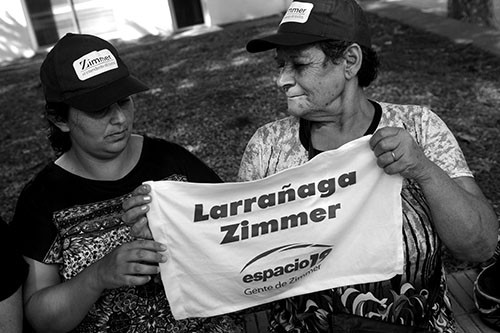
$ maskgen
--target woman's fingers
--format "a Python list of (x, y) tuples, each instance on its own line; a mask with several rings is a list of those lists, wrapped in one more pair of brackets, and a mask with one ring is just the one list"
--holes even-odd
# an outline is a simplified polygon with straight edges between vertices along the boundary
[(165, 252), (167, 247), (160, 243), (149, 240), (136, 240), (122, 245), (116, 248), (102, 259), (97, 262), (95, 267), (98, 275), (98, 280), (103, 288), (115, 288), (127, 285), (139, 285), (147, 283), (150, 279), (150, 275), (158, 274), (160, 270), (158, 264), (166, 262), (167, 258)]
[(149, 204), (151, 201), (150, 193), (151, 189), (149, 185), (143, 184), (138, 187), (132, 192), (132, 196), (130, 198), (126, 199), (122, 205), (122, 208), (126, 211), (131, 210), (129, 209), (140, 207)]
[(149, 228), (146, 213), (150, 210), (148, 205), (151, 201), (151, 198), (149, 194), (151, 189), (149, 185), (141, 185), (132, 192), (132, 196), (124, 201), (122, 206), (124, 210), (122, 217), (122, 221), (130, 227), (132, 236), (138, 238), (153, 239), (151, 231)]
[(369, 143), (371, 148), (374, 152), (377, 157), (381, 154), (392, 149), (396, 148), (398, 140), (397, 137), (400, 133), (400, 131), (405, 129), (394, 127), (385, 127), (376, 131), (370, 139)]
[(133, 237), (152, 240), (153, 236), (151, 231), (149, 227), (148, 221), (146, 216), (142, 216), (144, 217), (139, 218), (139, 220), (131, 226), (130, 232)]
[(390, 165), (396, 163), (399, 159), (395, 151), (386, 151), (377, 157), (377, 165), (381, 168), (385, 168)]
[(141, 218), (146, 216), (146, 214), (149, 210), (149, 206), (147, 205), (139, 205), (141, 206), (136, 206), (132, 208), (126, 209), (122, 216), (122, 218), (123, 222), (131, 227), (134, 223), (139, 222)]
[(126, 277), (124, 285), (131, 286), (138, 286), (143, 285), (147, 283), (151, 280), (151, 275), (130, 275)]
[(135, 196), (138, 195), (148, 195), (151, 191), (151, 187), (147, 184), (143, 184), (139, 186), (131, 193)]
[(432, 162), (427, 158), (422, 150), (408, 132), (404, 128), (387, 127), (378, 130), (370, 140), (370, 145), (377, 159), (377, 165), (382, 168), (388, 174), (399, 174), (404, 177), (417, 180), (421, 179), (425, 179)]
[(147, 262), (156, 264), (158, 263), (162, 263), (166, 261), (166, 256), (162, 253), (166, 251), (166, 246), (161, 243), (149, 240), (137, 240), (129, 243), (131, 255), (129, 261), (138, 262)]

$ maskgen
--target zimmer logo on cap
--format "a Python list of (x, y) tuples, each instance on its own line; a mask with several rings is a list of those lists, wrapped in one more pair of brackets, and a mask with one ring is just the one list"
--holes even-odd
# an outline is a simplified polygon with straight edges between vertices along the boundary
[(78, 77), (82, 81), (86, 80), (108, 71), (114, 69), (118, 68), (118, 64), (116, 59), (112, 53), (108, 49), (104, 49), (99, 51), (93, 51), (85, 55), (73, 62), (73, 66)]
[(287, 22), (303, 23), (307, 22), (308, 19), (314, 5), (315, 4), (295, 1), (289, 7), (280, 24), (280, 25)]

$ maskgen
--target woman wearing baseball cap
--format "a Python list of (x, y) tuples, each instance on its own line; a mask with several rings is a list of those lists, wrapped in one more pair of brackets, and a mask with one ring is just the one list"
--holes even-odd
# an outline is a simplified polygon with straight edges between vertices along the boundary
[(159, 274), (158, 263), (165, 261), (165, 246), (157, 242), (133, 237), (129, 227), (121, 221), (122, 203), (143, 181), (165, 179), (196, 182), (221, 182), (220, 178), (202, 162), (179, 145), (159, 139), (133, 134), (135, 105), (132, 96), (148, 89), (146, 85), (132, 76), (115, 49), (111, 44), (95, 36), (78, 34), (66, 34), (49, 53), (41, 66), (40, 75), (46, 101), (46, 116), (49, 126), (48, 137), (58, 159), (50, 163), (25, 186), (18, 200), (12, 224), (22, 251), (30, 267), (24, 290), (25, 316), (36, 331), (47, 332), (241, 332), (241, 326), (229, 316), (177, 321), (172, 317)]
[(349, 142), (366, 135), (371, 135), (370, 145), (379, 166), (388, 174), (400, 174), (404, 179), (401, 194), (403, 211), (404, 273), (389, 280), (343, 287), (286, 299), (272, 304), (271, 325), (274, 332), (455, 332), (441, 259), (442, 244), (459, 259), (471, 261), (484, 261), (492, 255), (497, 241), (498, 226), (494, 212), (477, 185), (455, 138), (441, 119), (428, 108), (415, 105), (400, 105), (376, 101), (368, 98), (364, 90), (376, 77), (378, 66), (377, 56), (371, 45), (369, 29), (363, 11), (354, 0), (307, 0), (292, 2), (275, 34), (249, 41), (246, 48), (250, 53), (274, 49), (279, 69), (277, 84), (286, 97), (290, 116), (259, 128), (248, 143), (242, 159), (239, 175), (241, 182), (264, 178), (282, 170), (298, 166), (324, 151), (336, 149)]

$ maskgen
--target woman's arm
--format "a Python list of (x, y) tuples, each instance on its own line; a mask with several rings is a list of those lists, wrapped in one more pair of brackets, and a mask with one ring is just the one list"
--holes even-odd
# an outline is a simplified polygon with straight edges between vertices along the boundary
[(498, 235), (498, 223), (493, 209), (484, 196), (477, 184), (472, 177), (460, 177), (452, 179), (440, 168), (433, 164), (432, 169), (428, 171), (428, 178), (418, 181), (427, 200), (437, 232), (448, 249), (457, 259), (480, 262), (489, 259), (493, 254), (496, 246)]
[(116, 248), (100, 260), (85, 269), (76, 276), (62, 283), (59, 276), (59, 265), (48, 265), (26, 257), (26, 261), (30, 264), (29, 274), (25, 284), (24, 295), (25, 314), (30, 323), (37, 331), (46, 332), (66, 332), (73, 329), (84, 319), (91, 307), (99, 298), (104, 290), (126, 286), (143, 285), (151, 279), (151, 275), (159, 273), (158, 263), (166, 261), (165, 256), (159, 253), (167, 249), (162, 244), (147, 240), (140, 240), (124, 244)]
[(61, 283), (59, 275), (59, 266), (53, 264), (49, 265), (39, 262), (27, 257), (24, 258), (30, 266), (30, 272), (26, 281), (24, 292), (25, 314), (27, 319), (36, 331), (45, 332), (62, 332), (70, 330), (78, 325), (88, 312), (93, 303), (97, 300), (101, 292), (93, 289), (85, 285), (84, 280), (84, 273), (79, 275), (65, 283)]
[(473, 261), (483, 261), (492, 256), (497, 242), (498, 224), (494, 211), (484, 196), (472, 177), (460, 177), (453, 179), (437, 165), (426, 157), (424, 153), (405, 129), (392, 127), (386, 127), (377, 131), (370, 140), (370, 144), (377, 158), (377, 164), (389, 174), (400, 174), (406, 178), (413, 179), (420, 185), (430, 209), (435, 227), (441, 239), (453, 255), (462, 260)]
[(22, 333), (23, 329), (23, 316), (22, 293), (22, 286), (20, 286), (16, 292), (15, 292), (9, 297), (0, 302), (0, 332)]

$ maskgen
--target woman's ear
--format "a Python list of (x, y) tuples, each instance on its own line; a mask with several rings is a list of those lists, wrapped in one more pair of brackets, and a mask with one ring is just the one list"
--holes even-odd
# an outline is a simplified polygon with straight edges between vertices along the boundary
[(47, 113), (46, 116), (48, 121), (55, 125), (57, 127), (63, 132), (69, 132), (69, 128), (66, 119), (65, 121), (62, 117), (49, 113)]
[(344, 58), (346, 62), (345, 74), (347, 80), (354, 78), (358, 73), (361, 67), (362, 61), (362, 57), (363, 57), (361, 48), (357, 43), (353, 43), (345, 50), (344, 54)]

